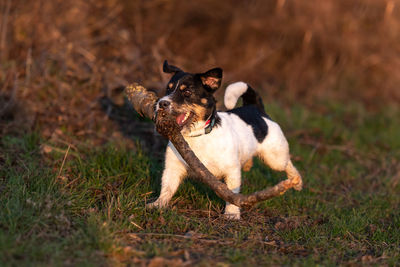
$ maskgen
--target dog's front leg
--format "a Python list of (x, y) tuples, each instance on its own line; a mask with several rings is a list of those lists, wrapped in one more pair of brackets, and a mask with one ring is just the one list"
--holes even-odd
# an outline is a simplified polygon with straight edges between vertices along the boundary
[[(241, 180), (241, 168), (233, 170), (231, 172), (226, 175), (225, 179), (228, 189), (229, 189), (234, 193), (238, 193), (240, 192)], [(240, 218), (240, 208), (237, 206), (228, 202), (226, 202), (226, 206), (224, 215), (229, 219), (235, 220), (239, 220)]]
[(177, 152), (172, 150), (170, 144), (167, 148), (166, 153), (165, 168), (163, 172), (161, 184), (161, 190), (159, 198), (155, 202), (147, 204), (146, 207), (151, 208), (162, 208), (168, 205), (168, 203), (171, 199), (174, 194), (177, 190), (182, 180), (187, 173), (187, 169), (186, 165), (179, 160), (176, 154)]

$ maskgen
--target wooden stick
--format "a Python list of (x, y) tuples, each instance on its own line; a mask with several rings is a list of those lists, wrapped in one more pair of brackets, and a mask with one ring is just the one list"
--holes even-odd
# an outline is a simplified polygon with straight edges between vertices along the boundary
[(251, 206), (257, 203), (283, 194), (295, 185), (292, 181), (288, 179), (283, 181), (272, 187), (254, 193), (249, 195), (236, 194), (229, 190), (226, 184), (217, 179), (200, 161), (191, 149), (180, 132), (181, 130), (175, 119), (167, 113), (162, 111), (155, 115), (155, 106), (157, 99), (155, 93), (148, 91), (143, 87), (135, 83), (126, 87), (126, 94), (128, 98), (133, 105), (136, 111), (142, 115), (155, 121), (157, 131), (171, 141), (174, 146), (188, 165), (194, 172), (197, 175), (194, 177), (211, 188), (220, 197), (226, 201), (240, 207), (247, 206)]

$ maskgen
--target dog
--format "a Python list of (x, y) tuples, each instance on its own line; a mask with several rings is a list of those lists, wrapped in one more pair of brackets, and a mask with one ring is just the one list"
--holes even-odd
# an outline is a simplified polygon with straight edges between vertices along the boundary
[[(227, 186), (233, 193), (239, 193), (241, 184), (241, 169), (250, 167), (253, 156), (258, 156), (267, 165), (274, 170), (286, 172), (287, 176), (293, 183), (296, 190), (302, 190), (302, 178), (290, 159), (288, 143), (279, 125), (266, 114), (262, 100), (255, 90), (244, 82), (237, 82), (227, 86), (224, 97), (224, 101), (227, 111), (222, 112), (216, 110), (216, 101), (213, 95), (220, 86), (223, 72), (221, 68), (214, 68), (203, 73), (188, 73), (164, 61), (163, 71), (173, 75), (166, 87), (166, 95), (158, 100), (155, 108), (157, 113), (161, 110), (175, 117), (178, 125), (182, 128), (181, 132), (191, 149), (212, 174), (219, 178), (224, 178)], [(189, 170), (188, 166), (171, 142), (169, 142), (165, 154), (165, 166), (162, 176), (161, 191), (157, 201), (146, 205), (150, 208), (165, 208)], [(226, 203), (224, 215), (230, 219), (240, 219), (240, 208), (230, 203)], [(242, 98), (242, 107), (235, 108), (237, 102), (240, 97)]]

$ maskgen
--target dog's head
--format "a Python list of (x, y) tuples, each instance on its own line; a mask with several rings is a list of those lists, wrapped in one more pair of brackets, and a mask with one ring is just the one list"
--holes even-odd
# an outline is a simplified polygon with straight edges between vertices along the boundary
[(156, 111), (162, 110), (175, 117), (177, 124), (181, 127), (183, 132), (190, 132), (192, 127), (196, 127), (197, 123), (204, 123), (215, 113), (216, 103), (213, 93), (220, 87), (222, 78), (222, 68), (215, 68), (203, 73), (198, 73), (194, 74), (185, 72), (173, 65), (169, 65), (167, 61), (164, 61), (163, 70), (165, 73), (169, 73), (173, 75), (166, 87), (166, 95), (157, 102)]

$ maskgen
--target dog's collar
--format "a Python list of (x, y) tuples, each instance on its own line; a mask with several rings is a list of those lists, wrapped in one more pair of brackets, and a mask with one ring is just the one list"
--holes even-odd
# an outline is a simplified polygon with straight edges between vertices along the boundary
[(213, 126), (214, 128), (215, 122), (215, 116), (211, 116), (213, 117), (211, 118), (206, 121), (204, 130), (205, 134), (209, 134), (212, 130)]
[(204, 125), (204, 129), (203, 127), (204, 132), (197, 134), (193, 135), (189, 135), (189, 137), (197, 137), (205, 134), (209, 134), (212, 130), (215, 124), (216, 118), (216, 109), (214, 109), (214, 110), (210, 116), (209, 116)]

